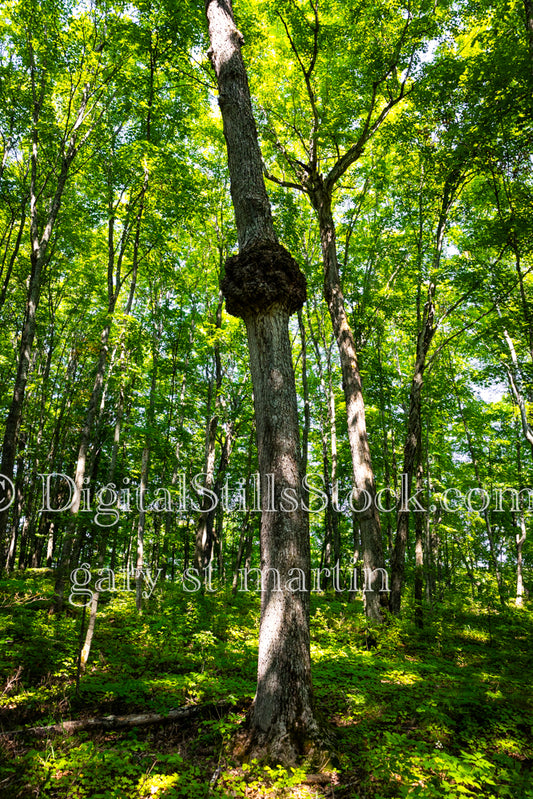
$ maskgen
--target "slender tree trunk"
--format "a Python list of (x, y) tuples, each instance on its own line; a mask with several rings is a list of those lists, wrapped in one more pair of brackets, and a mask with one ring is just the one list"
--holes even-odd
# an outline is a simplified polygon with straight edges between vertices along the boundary
[(92, 390), (82, 429), (74, 479), (75, 489), (70, 509), (69, 519), (64, 537), (60, 560), (56, 572), (54, 609), (57, 614), (63, 610), (64, 592), (67, 575), (69, 571), (75, 542), (77, 521), (86, 471), (86, 466), (93, 426), (95, 420), (107, 362), (109, 336), (111, 328), (111, 315), (114, 308), (110, 308), (107, 322), (101, 334), (100, 343), (100, 352)]
[[(435, 506), (435, 510), (429, 510), (425, 515), (424, 546), (424, 567), (425, 589), (426, 604), (431, 608), (435, 592), (435, 556), (434, 552), (435, 548), (434, 542), (438, 535), (437, 530), (441, 517), (441, 509)], [(426, 428), (426, 480), (428, 497), (431, 497), (431, 477), (430, 464), (429, 441), (429, 425)]]
[[(239, 541), (232, 584), (232, 595), (236, 594), (238, 585), (239, 573), (244, 555), (247, 550), (249, 540), (252, 537), (250, 519), (251, 512), (247, 502), (247, 508), (240, 531)], [(247, 470), (245, 484), (245, 496), (248, 497), (251, 483), (252, 459), (253, 443), (255, 431), (255, 427), (252, 423), (248, 445)]]
[[(301, 464), (295, 380), (288, 326), (289, 316), (300, 308), (305, 300), (305, 279), (289, 253), (277, 243), (262, 173), (262, 164), (244, 64), (241, 53), (242, 36), (235, 26), (230, 0), (207, 0), (206, 8), (211, 44), (209, 53), (217, 76), (240, 253), (227, 260), (222, 288), (228, 312), (245, 320), (253, 385), (259, 468), (262, 483), (261, 558), (262, 583), (257, 692), (247, 719), (248, 732), (243, 737), (243, 751), (260, 752), (272, 760), (291, 762), (301, 755), (309, 755), (320, 735), (314, 715), (311, 676), (309, 618), (310, 544), (307, 516), (302, 507)], [(274, 506), (269, 510), (267, 485), (273, 480)]]
[[(400, 613), (401, 597), (404, 577), (405, 559), (409, 525), (410, 503), (410, 495), (414, 471), (417, 461), (417, 452), (421, 436), (422, 393), (429, 350), (438, 326), (435, 320), (435, 308), (434, 303), (436, 286), (432, 276), (438, 273), (441, 260), (448, 215), (461, 187), (462, 175), (461, 168), (456, 168), (449, 172), (444, 183), (436, 233), (435, 245), (432, 260), (432, 270), (428, 285), (426, 302), (422, 314), (420, 308), (421, 274), (418, 285), (417, 306), (418, 328), (415, 365), (411, 386), (406, 438), (404, 449), (402, 500), (398, 513), (396, 537), (391, 562), (391, 590), (390, 601), (391, 611), (396, 614)], [(420, 203), (419, 214), (419, 230), (417, 242), (419, 268), (422, 269), (422, 249), (423, 217), (422, 206)], [(424, 512), (416, 506), (416, 513)]]
[(326, 499), (326, 507), (324, 513), (324, 536), (321, 551), (319, 568), (325, 570), (325, 575), (322, 584), (326, 591), (331, 582), (331, 572), (333, 552), (333, 542), (334, 536), (333, 523), (331, 487), (331, 472), (328, 452), (326, 431), (323, 419), (321, 419), (322, 452), (324, 484)]
[(11, 571), (15, 563), (16, 549), (20, 519), (22, 513), (23, 501), (24, 469), (24, 461), (23, 452), (26, 443), (21, 435), (21, 444), (17, 460), (17, 478), (15, 484), (15, 498), (13, 516), (11, 524), (11, 536), (7, 555), (6, 559), (5, 570), (8, 575)]
[(141, 613), (142, 607), (142, 599), (144, 579), (144, 545), (146, 518), (145, 497), (148, 481), (148, 475), (150, 455), (150, 446), (147, 439), (143, 448), (142, 456), (141, 471), (139, 486), (139, 514), (137, 528), (137, 539), (136, 562), (135, 578), (136, 586), (136, 603), (137, 611)]
[(230, 419), (225, 426), (225, 436), (222, 444), (218, 467), (216, 473), (216, 477), (213, 486), (213, 491), (216, 498), (215, 507), (208, 512), (207, 517), (207, 530), (208, 538), (212, 540), (213, 544), (213, 549), (217, 554), (219, 579), (223, 580), (225, 571), (223, 553), (224, 555), (223, 536), (223, 505), (221, 501), (223, 487), (225, 480), (235, 439), (235, 431), (233, 422)]
[[(239, 538), (239, 543), (236, 557), (232, 583), (232, 594), (235, 596), (237, 592), (239, 583), (239, 574), (242, 567), (243, 558), (248, 551), (252, 537), (251, 521), (249, 512), (247, 512), (242, 525)], [(245, 559), (245, 569), (249, 570), (250, 566)]]
[[(211, 380), (209, 388), (208, 415), (204, 472), (204, 488), (212, 492), (214, 484), (216, 436), (218, 427), (220, 406), (221, 404), (220, 395), (222, 384), (222, 372), (219, 343), (217, 339), (214, 349), (215, 378)], [(204, 494), (202, 502), (202, 510), (199, 517), (196, 530), (195, 555), (196, 568), (202, 575), (209, 564), (211, 560), (213, 548), (212, 517), (210, 509), (213, 497), (209, 494)], [(215, 318), (215, 326), (217, 330), (221, 328), (223, 296), (220, 291)], [(213, 411), (211, 414), (211, 400), (214, 392)]]
[(334, 567), (340, 566), (341, 558), (342, 554), (341, 549), (341, 541), (339, 517), (338, 462), (335, 393), (334, 395), (331, 355), (331, 349), (325, 346), (326, 356), (328, 409), (327, 412), (329, 431), (329, 441), (331, 456), (331, 500), (328, 504), (331, 523), (333, 558)]
[[(385, 567), (380, 519), (376, 503), (376, 489), (367, 432), (362, 386), (354, 337), (346, 314), (338, 267), (335, 229), (331, 207), (331, 199), (317, 178), (317, 187), (309, 194), (318, 216), (324, 267), (324, 291), (339, 352), (346, 409), (354, 484), (353, 497), (359, 520), (364, 567), (367, 575), (374, 574), (377, 586), (382, 583), (378, 570)], [(376, 590), (364, 591), (366, 616), (377, 621), (382, 621), (381, 608), (387, 606), (387, 595)]]
[(55, 521), (49, 521), (48, 526), (47, 545), (46, 564), (47, 568), (51, 568), (53, 563), (54, 543)]
[[(31, 250), (30, 260), (31, 268), (13, 397), (8, 411), (2, 448), (1, 474), (10, 482), (13, 478), (14, 468), (25, 395), (30, 369), (42, 284), (42, 275), (49, 256), (49, 250), (71, 166), (81, 145), (77, 145), (78, 128), (85, 118), (88, 100), (88, 85), (83, 92), (75, 123), (71, 129), (68, 142), (64, 141), (55, 163), (43, 180), (44, 184), (39, 187), (40, 161), (39, 123), (47, 86), (46, 70), (42, 71), (39, 86), (37, 82), (38, 72), (35, 61), (35, 53), (30, 46), (30, 76), (32, 92), (32, 125), (30, 167), (30, 228)], [(10, 507), (5, 502), (0, 513), (0, 551), (4, 546)], [(55, 189), (45, 212), (39, 205), (44, 186), (51, 179), (55, 180)]]
[[(0, 309), (3, 307), (7, 294), (8, 287), (14, 264), (17, 258), (21, 243), (26, 219), (26, 208), (24, 204), (22, 208), (18, 231), (14, 246), (10, 256), (0, 295)], [(2, 276), (3, 274), (3, 268), (2, 270)]]
[[(94, 431), (94, 425), (100, 405), (106, 370), (108, 365), (109, 343), (113, 320), (123, 280), (121, 273), (127, 242), (127, 234), (131, 224), (125, 224), (122, 232), (118, 254), (115, 253), (114, 229), (115, 212), (112, 196), (112, 182), (110, 177), (109, 186), (108, 211), (109, 215), (108, 230), (107, 299), (107, 317), (100, 338), (100, 350), (92, 389), (82, 429), (74, 479), (75, 491), (70, 510), (70, 517), (63, 544), (61, 556), (56, 575), (54, 608), (56, 612), (61, 612), (63, 605), (63, 598), (66, 576), (70, 568), (76, 536), (77, 523), (83, 486), (87, 468), (87, 461)], [(139, 205), (135, 222), (135, 236), (133, 248), (133, 260), (130, 292), (125, 313), (130, 313), (136, 282), (141, 223), (149, 175), (145, 170), (143, 185), (137, 199)], [(132, 203), (131, 212), (136, 204)]]
[[(452, 532), (453, 543), (452, 541), (452, 569), (453, 567), (454, 551), (453, 544), (454, 542), (457, 548), (460, 558), (463, 562), (471, 584), (472, 593), (472, 597), (476, 599), (475, 589), (478, 584), (475, 574), (475, 564), (473, 559), (469, 559), (467, 554), (463, 550), (462, 544)], [(448, 560), (448, 548), (446, 544), (446, 570), (448, 571), (449, 567)], [(439, 593), (442, 594), (442, 589)]]
[(531, 64), (531, 71), (533, 75), (533, 0), (524, 0), (525, 21), (528, 40), (528, 44), (530, 60)]
[[(302, 474), (304, 477), (307, 473), (307, 469), (309, 448), (309, 435), (311, 426), (309, 390), (307, 368), (307, 336), (301, 308), (298, 311), (298, 322), (300, 334), (302, 365), (302, 384), (304, 407), (304, 421), (302, 429)], [(309, 500), (309, 492), (304, 487), (303, 492), (303, 501), (308, 508)]]
[[(149, 400), (147, 412), (147, 427), (142, 455), (139, 491), (140, 502), (137, 529), (136, 587), (136, 603), (137, 611), (141, 613), (143, 597), (145, 545), (144, 545), (146, 521), (145, 495), (147, 490), (150, 459), (153, 437), (155, 429), (155, 406), (159, 357), (158, 343), (162, 334), (161, 324), (158, 329), (152, 332), (152, 369)], [(151, 288), (152, 308), (152, 316), (155, 316), (159, 301), (157, 294)]]
[[(517, 558), (516, 577), (516, 598), (515, 603), (518, 608), (523, 606), (524, 585), (523, 582), (523, 546), (527, 538), (525, 514), (522, 500), (520, 496), (519, 513), (518, 511), (519, 521), (519, 531), (516, 535), (516, 554)], [(519, 435), (517, 434), (516, 446), (517, 452), (517, 460), (519, 488), (521, 492), (523, 487), (522, 478), (522, 469), (521, 444)]]
[[(164, 538), (164, 553), (165, 561), (163, 564), (163, 579), (166, 575), (167, 567), (168, 550), (175, 514), (171, 509), (165, 513)], [(178, 438), (174, 453), (174, 462), (172, 468), (171, 480), (170, 481), (171, 489), (173, 491), (178, 481), (180, 461), (181, 443)], [(178, 416), (183, 407), (186, 385), (186, 372), (189, 360), (189, 351), (185, 360), (184, 371), (182, 376), (179, 397), (177, 405)], [(172, 571), (174, 574), (174, 564), (175, 544), (173, 544), (172, 555)], [(189, 342), (192, 346), (192, 329)], [(169, 429), (170, 427), (170, 418), (169, 420)]]
[(380, 413), (382, 426), (384, 475), (386, 492), (385, 502), (386, 514), (386, 538), (389, 555), (392, 554), (393, 547), (391, 517), (390, 511), (392, 507), (391, 500), (391, 493), (392, 489), (391, 482), (391, 471), (389, 450), (388, 433), (385, 414), (386, 412), (387, 404), (385, 399), (381, 350), (381, 338), (378, 336), (378, 342), (377, 351), (379, 366)]
[(321, 430), (324, 485), (327, 502), (324, 514), (324, 538), (321, 551), (320, 568), (326, 570), (323, 584), (325, 588), (332, 583), (332, 575), (331, 570), (340, 560), (340, 537), (338, 513), (337, 444), (335, 406), (330, 348), (327, 347), (321, 324), (320, 327), (322, 348), (326, 353), (327, 387), (319, 340), (309, 317), (308, 319), (309, 329), (314, 348), (322, 396), (327, 398), (327, 411), (326, 418), (321, 414), (320, 426)]
[[(24, 324), (22, 331), (17, 371), (13, 395), (6, 422), (2, 450), (2, 461), (0, 467), (0, 473), (9, 480), (13, 479), (15, 461), (26, 388), (30, 370), (33, 343), (35, 335), (42, 281), (41, 276), (47, 258), (48, 246), (57, 217), (72, 158), (63, 160), (55, 194), (44, 232), (39, 236), (37, 218), (37, 188), (36, 184), (37, 160), (37, 143), (34, 141), (34, 152), (32, 171), (31, 227), (32, 241), (31, 266)], [(0, 509), (0, 547), (4, 542), (10, 508)]]
[[(412, 479), (417, 461), (418, 446), (421, 436), (422, 391), (428, 351), (435, 332), (433, 299), (434, 293), (434, 285), (430, 284), (427, 301), (424, 312), (424, 323), (418, 337), (416, 362), (411, 386), (406, 440), (404, 450), (402, 482), (402, 499), (398, 512), (397, 529), (391, 563), (391, 586), (390, 603), (391, 611), (397, 615), (400, 611), (402, 590), (404, 581), (405, 561), (410, 516)], [(422, 513), (419, 507), (415, 507), (416, 513)]]
[(526, 530), (525, 515), (523, 506), (521, 503), (519, 512), (520, 532), (516, 534), (516, 553), (517, 557), (516, 580), (516, 598), (515, 603), (518, 608), (523, 606), (524, 587), (523, 578), (523, 546), (527, 538)]
[[(503, 335), (511, 357), (511, 365), (506, 366), (510, 388), (517, 406), (520, 412), (520, 416), (523, 435), (529, 444), (533, 456), (533, 429), (530, 424), (527, 415), (526, 403), (521, 385), (521, 375), (517, 356), (513, 341), (508, 332), (507, 329), (503, 328)], [(501, 318), (500, 308), (498, 312)]]
[[(500, 571), (492, 526), (490, 520), (489, 512), (486, 508), (482, 513), (485, 524), (489, 546), (490, 555), (497, 584), (500, 603), (504, 609), (505, 601), (503, 579)], [(468, 447), (478, 487), (482, 490), (483, 486), (477, 458), (475, 452), (466, 417), (454, 376), (452, 373), (452, 380), (457, 402), (459, 412), (465, 432)]]
[[(428, 511), (424, 514), (418, 513), (415, 518), (415, 578), (414, 591), (415, 613), (415, 624), (419, 629), (423, 629), (423, 603), (424, 569), (423, 538), (425, 517), (427, 516)], [(416, 487), (418, 495), (420, 496), (424, 486), (424, 474), (422, 462), (421, 429), (417, 457), (418, 460), (416, 472)]]

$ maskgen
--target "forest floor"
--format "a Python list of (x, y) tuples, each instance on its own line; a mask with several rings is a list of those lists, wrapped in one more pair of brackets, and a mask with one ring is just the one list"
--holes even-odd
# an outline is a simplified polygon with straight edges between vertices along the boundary
[(314, 686), (318, 713), (336, 739), (335, 763), (295, 769), (269, 768), (255, 761), (239, 766), (230, 759), (230, 742), (255, 692), (259, 597), (252, 594), (187, 594), (178, 586), (167, 585), (152, 596), (141, 616), (135, 612), (133, 593), (103, 594), (88, 668), (75, 685), (83, 610), (70, 606), (62, 618), (48, 614), (53, 585), (51, 572), (32, 570), (0, 582), (0, 730), (4, 733), (73, 719), (140, 712), (168, 713), (171, 708), (206, 706), (205, 712), (180, 720), (121, 730), (94, 729), (69, 735), (52, 733), (42, 739), (26, 732), (0, 736), (0, 798), (115, 799), (233, 797), (322, 797), (380, 799), (399, 797), (503, 797), (533, 799), (533, 614), (529, 609), (499, 611), (492, 601), (474, 602), (456, 591), (426, 614), (424, 630), (416, 630), (408, 603), (403, 620), (394, 620), (378, 632), (367, 629), (360, 600), (349, 604), (324, 596), (312, 596), (312, 649)]

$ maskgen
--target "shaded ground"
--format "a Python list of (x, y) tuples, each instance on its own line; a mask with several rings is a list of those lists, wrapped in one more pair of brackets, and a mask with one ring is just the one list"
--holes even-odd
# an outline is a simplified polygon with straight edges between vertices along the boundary
[(76, 665), (83, 612), (75, 609), (59, 620), (47, 613), (52, 582), (43, 574), (30, 573), (0, 584), (0, 726), (5, 730), (87, 716), (154, 710), (160, 712), (183, 705), (230, 701), (236, 709), (226, 715), (118, 732), (84, 733), (44, 740), (21, 736), (1, 740), (0, 796), (109, 799), (232, 797), (324, 797), (377, 799), (418, 796), (427, 799), (470, 796), (533, 799), (533, 619), (529, 610), (500, 612), (454, 597), (447, 606), (428, 613), (425, 629), (418, 632), (407, 619), (369, 637), (360, 602), (348, 605), (325, 598), (313, 598), (312, 631), (315, 693), (319, 712), (336, 737), (338, 753), (334, 771), (309, 774), (304, 764), (299, 770), (270, 769), (253, 762), (240, 767), (231, 761), (229, 743), (254, 693), (259, 600), (249, 593), (234, 600), (221, 594), (193, 598), (170, 586), (153, 599), (141, 617), (136, 614), (132, 595), (117, 593), (100, 610), (89, 668), (76, 689)]

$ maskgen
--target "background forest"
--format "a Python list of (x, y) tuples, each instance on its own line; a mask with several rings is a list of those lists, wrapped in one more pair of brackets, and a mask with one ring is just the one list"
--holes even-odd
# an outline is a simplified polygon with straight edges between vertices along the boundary
[[(310, 770), (233, 765), (226, 746), (254, 694), (259, 594), (243, 589), (241, 569), (260, 566), (257, 467), (252, 389), (243, 321), (227, 313), (219, 286), (226, 258), (238, 248), (224, 142), (203, 3), (5, 0), (0, 11), (0, 404), (3, 437), (0, 494), (0, 658), (3, 730), (109, 713), (196, 708), (196, 712), (166, 726), (38, 740), (5, 734), (0, 790), (7, 796), (86, 797), (198, 796), (533, 797), (530, 644), (533, 352), (532, 174), (533, 8), (531, 1), (238, 0), (235, 4), (277, 234), (301, 266), (308, 284), (308, 302), (291, 320), (313, 568), (326, 569), (312, 598), (312, 650), (317, 707), (339, 738), (337, 761)], [(367, 439), (379, 513), (375, 518), (392, 595), (385, 625), (364, 607), (366, 552), (357, 464), (370, 462), (358, 443)], [(356, 380), (350, 385), (340, 329), (353, 344)], [(355, 427), (350, 402), (364, 408)]]

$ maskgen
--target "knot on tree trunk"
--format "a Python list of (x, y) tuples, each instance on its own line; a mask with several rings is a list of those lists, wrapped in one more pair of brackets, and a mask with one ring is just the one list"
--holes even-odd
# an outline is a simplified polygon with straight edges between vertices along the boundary
[(221, 288), (226, 301), (226, 309), (229, 314), (243, 318), (251, 314), (268, 312), (274, 305), (281, 306), (291, 315), (301, 308), (306, 299), (306, 279), (296, 261), (282, 245), (271, 243), (264, 243), (247, 248), (242, 252), (227, 259), (225, 265), (225, 275), (221, 282)]

